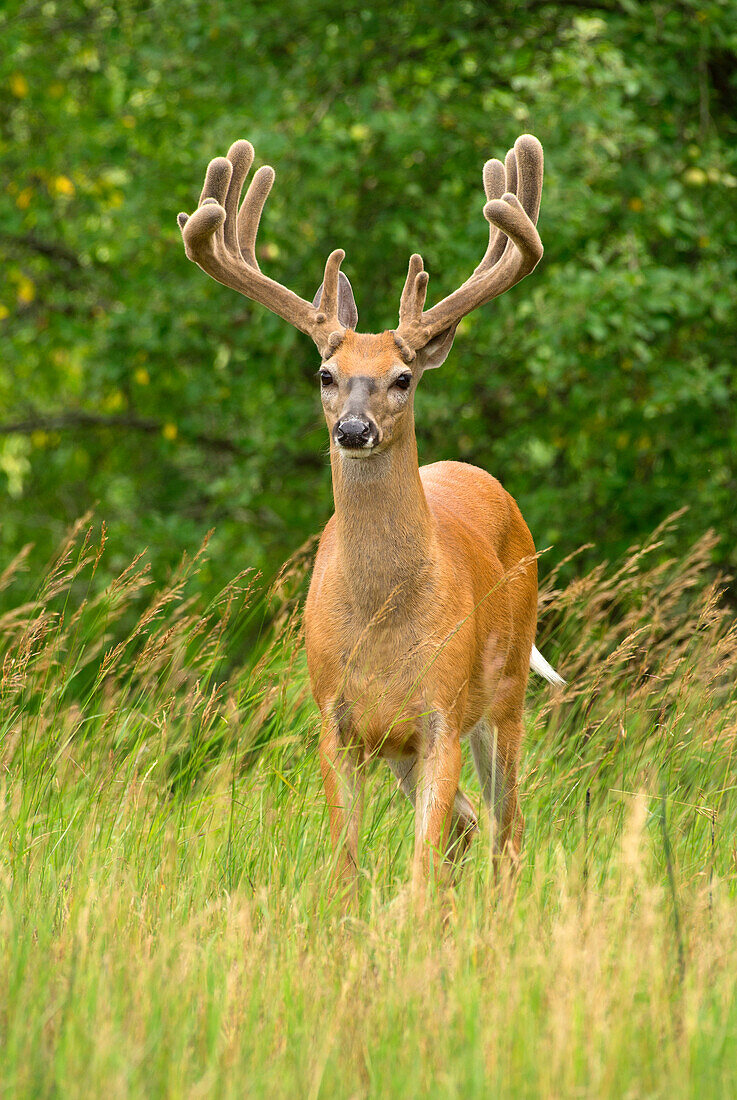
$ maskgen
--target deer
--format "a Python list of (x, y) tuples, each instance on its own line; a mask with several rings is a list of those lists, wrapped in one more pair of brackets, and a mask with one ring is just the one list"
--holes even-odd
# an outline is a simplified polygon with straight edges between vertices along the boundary
[(555, 685), (565, 683), (534, 645), (537, 621), (537, 559), (533, 539), (514, 499), (491, 474), (470, 464), (446, 460), (419, 467), (413, 398), (424, 372), (441, 367), (450, 352), (458, 325), (465, 316), (509, 289), (534, 270), (544, 252), (537, 228), (543, 177), (543, 148), (533, 135), (521, 135), (502, 161), (490, 158), (482, 170), (490, 241), (471, 277), (435, 305), (425, 309), (428, 277), (420, 254), (412, 254), (400, 300), (397, 328), (377, 334), (358, 333), (358, 311), (350, 282), (340, 267), (346, 255), (340, 248), (328, 255), (322, 283), (311, 303), (260, 271), (255, 245), (260, 218), (276, 174), (268, 165), (256, 170), (241, 204), (240, 194), (255, 157), (251, 143), (241, 140), (209, 164), (197, 211), (177, 216), (186, 253), (207, 275), (272, 311), (314, 341), (320, 356), (319, 387), (328, 432), (335, 511), (320, 537), (304, 611), (304, 636), (311, 689), (320, 714), (319, 758), (328, 809), (335, 881), (350, 896), (358, 896), (358, 851), (367, 761), (384, 759), (415, 811), (411, 888), (415, 897), (432, 881), (453, 882), (478, 826), (477, 812), (459, 785), (463, 741), (467, 738), (494, 833), (494, 859), (519, 864), (524, 820), (519, 803), (518, 774), (523, 734), (523, 706), (530, 667)]

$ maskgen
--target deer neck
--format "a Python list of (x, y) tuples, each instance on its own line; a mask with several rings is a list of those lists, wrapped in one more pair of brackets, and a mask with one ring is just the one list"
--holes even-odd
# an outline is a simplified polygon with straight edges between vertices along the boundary
[(420, 477), (413, 423), (386, 451), (362, 459), (350, 458), (331, 445), (331, 459), (339, 558), (344, 579), (354, 605), (368, 616), (410, 606), (418, 592), (427, 584), (431, 566), (432, 527), (430, 513)]

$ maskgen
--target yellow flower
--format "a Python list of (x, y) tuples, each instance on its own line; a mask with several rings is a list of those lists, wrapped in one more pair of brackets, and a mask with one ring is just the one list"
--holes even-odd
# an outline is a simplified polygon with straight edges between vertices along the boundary
[(10, 315), (10, 311), (4, 304), (0, 303), (0, 321), (4, 320)]
[(121, 391), (116, 389), (112, 391), (104, 400), (103, 405), (106, 411), (115, 412), (124, 408), (126, 403), (125, 396)]
[(137, 384), (142, 385), (148, 385), (150, 381), (150, 377), (148, 372), (145, 368), (139, 367), (134, 371), (134, 379)]
[(172, 441), (176, 440), (178, 433), (177, 425), (171, 422), (166, 422), (162, 428), (162, 433), (165, 439)]
[(708, 180), (707, 174), (700, 167), (694, 166), (687, 169), (684, 174), (684, 180), (689, 184), (695, 186), (703, 186)]
[(28, 95), (29, 87), (28, 82), (22, 73), (16, 72), (11, 75), (9, 79), (10, 88), (13, 95), (17, 98), (24, 98)]
[(30, 187), (26, 187), (21, 190), (16, 199), (16, 205), (19, 209), (24, 210), (28, 208), (31, 202), (33, 194), (33, 189)]
[(73, 196), (75, 192), (75, 188), (73, 183), (67, 176), (59, 175), (52, 180), (52, 188), (55, 193), (59, 195), (63, 195), (69, 197)]
[(34, 283), (30, 279), (23, 275), (18, 278), (17, 299), (21, 304), (30, 304), (35, 298), (36, 292)]

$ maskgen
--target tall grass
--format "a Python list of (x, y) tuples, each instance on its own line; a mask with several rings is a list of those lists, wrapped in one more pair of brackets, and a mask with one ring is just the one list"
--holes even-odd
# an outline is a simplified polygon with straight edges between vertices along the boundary
[[(95, 587), (103, 539), (79, 526), (39, 587), (29, 582), (22, 557), (6, 570), (0, 715), (0, 1087), (11, 1096), (703, 1096), (737, 1095), (736, 731), (736, 630), (709, 567), (713, 538), (706, 534), (683, 561), (667, 557), (667, 524), (645, 546), (559, 590), (554, 574), (541, 597), (541, 646), (570, 680), (563, 693), (531, 683), (521, 789), (527, 826), (517, 890), (496, 886), (490, 870), (487, 821), (455, 892), (435, 897), (420, 920), (406, 903), (413, 818), (385, 768), (371, 768), (364, 830), (360, 910), (346, 916), (329, 896), (329, 836), (315, 753), (316, 717), (307, 686), (296, 595), (307, 554), (291, 563), (271, 595), (274, 628), (256, 655), (238, 661), (241, 634), (262, 594), (250, 574), (238, 577), (207, 607), (196, 596), (200, 556), (184, 561), (165, 589), (153, 592), (142, 559), (106, 588)], [(478, 804), (478, 785), (466, 764), (463, 783)]]

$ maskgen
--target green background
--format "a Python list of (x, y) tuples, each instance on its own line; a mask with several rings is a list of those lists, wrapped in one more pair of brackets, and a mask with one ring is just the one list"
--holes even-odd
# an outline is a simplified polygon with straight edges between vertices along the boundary
[(305, 297), (314, 295), (329, 250), (344, 246), (364, 332), (393, 326), (409, 253), (419, 250), (430, 272), (430, 304), (461, 283), (486, 247), (481, 166), (488, 156), (502, 156), (520, 132), (534, 132), (545, 147), (546, 173), (539, 227), (546, 253), (533, 277), (464, 321), (447, 364), (424, 379), (416, 406), (421, 461), (459, 457), (492, 470), (518, 500), (539, 547), (552, 546), (549, 564), (589, 542), (588, 561), (617, 554), (681, 505), (691, 506), (683, 539), (714, 525), (723, 537), (717, 555), (726, 567), (737, 565), (734, 389), (737, 162), (737, 3), (698, 3), (369, 3), (160, 0), (145, 3), (65, 2), (5, 4), (0, 15), (0, 341), (1, 560), (33, 541), (32, 563), (46, 560), (68, 524), (90, 507), (109, 525), (110, 542), (103, 569), (119, 570), (145, 545), (160, 578), (214, 526), (203, 581), (214, 588), (248, 565), (269, 574), (330, 515), (331, 493), (313, 344), (266, 311), (210, 280), (184, 257), (175, 214), (195, 207), (207, 161), (244, 136), (278, 172), (259, 237), (261, 267)]

